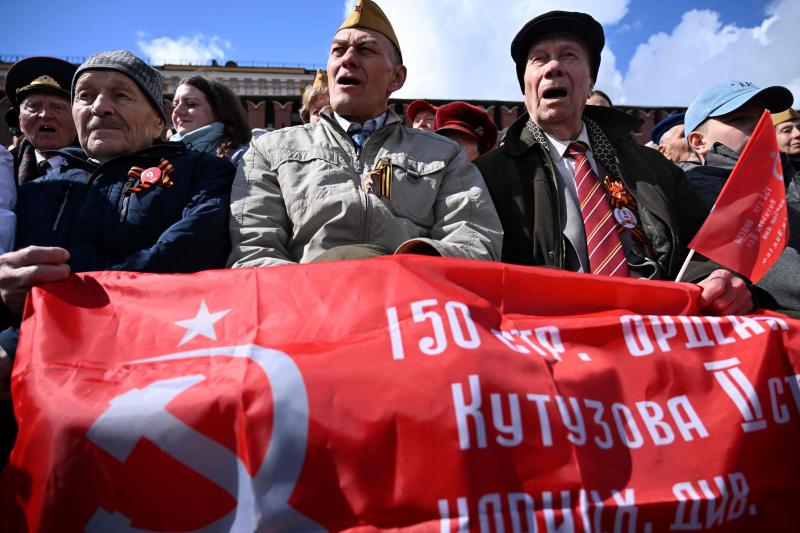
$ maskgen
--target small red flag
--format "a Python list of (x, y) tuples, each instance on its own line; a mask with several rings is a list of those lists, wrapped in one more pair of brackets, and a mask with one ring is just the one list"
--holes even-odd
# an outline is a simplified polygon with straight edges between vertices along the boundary
[(786, 246), (787, 234), (787, 212), (784, 181), (779, 149), (769, 112), (765, 111), (721, 192), (708, 218), (689, 245), (691, 249), (746, 277), (754, 283), (758, 282), (776, 261)]

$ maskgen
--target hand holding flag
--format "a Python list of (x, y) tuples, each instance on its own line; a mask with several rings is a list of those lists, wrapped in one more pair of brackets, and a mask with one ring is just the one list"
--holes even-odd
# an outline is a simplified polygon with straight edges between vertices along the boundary
[(779, 149), (769, 112), (765, 111), (721, 192), (710, 214), (689, 245), (692, 251), (677, 279), (679, 281), (692, 254), (696, 251), (747, 278), (754, 283), (758, 282), (777, 260), (786, 246), (787, 236), (787, 213), (785, 189)]

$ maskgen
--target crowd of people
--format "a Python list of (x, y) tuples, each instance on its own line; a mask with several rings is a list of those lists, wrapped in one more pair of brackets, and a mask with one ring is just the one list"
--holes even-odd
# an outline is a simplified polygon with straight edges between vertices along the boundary
[(36, 285), (65, 279), (70, 273), (104, 270), (168, 273), (354, 259), (405, 253), (467, 258), (555, 268), (600, 275), (674, 280), (688, 254), (687, 244), (701, 226), (765, 108), (771, 112), (782, 152), (790, 223), (790, 244), (772, 271), (756, 285), (696, 254), (684, 279), (700, 286), (699, 310), (709, 314), (740, 314), (764, 307), (792, 314), (800, 311), (800, 256), (800, 123), (790, 91), (782, 87), (759, 88), (746, 81), (722, 81), (699, 94), (684, 114), (669, 116), (652, 130), (652, 149), (634, 141), (635, 119), (613, 107), (608, 96), (594, 88), (605, 40), (602, 25), (585, 13), (552, 11), (528, 21), (511, 40), (511, 54), (527, 112), (501, 133), (483, 109), (461, 101), (437, 107), (423, 100), (412, 102), (403, 118), (388, 108), (389, 97), (407, 81), (401, 46), (388, 18), (372, 0), (362, 0), (333, 34), (326, 73), (321, 72), (303, 96), (302, 125), (252, 135), (242, 105), (233, 92), (217, 80), (197, 75), (182, 81), (175, 93), (171, 118), (165, 115), (161, 74), (129, 51), (97, 52), (78, 67), (54, 58), (25, 58), (11, 67), (6, 78), (6, 95), (19, 116), (21, 139), (11, 153), (0, 148), (0, 314), (0, 393), (7, 395), (10, 369), (26, 294)]

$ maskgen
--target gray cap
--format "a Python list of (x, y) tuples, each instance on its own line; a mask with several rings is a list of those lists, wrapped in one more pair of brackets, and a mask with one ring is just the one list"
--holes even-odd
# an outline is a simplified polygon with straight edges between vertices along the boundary
[(167, 122), (166, 116), (163, 105), (162, 76), (158, 71), (130, 52), (125, 50), (119, 50), (97, 53), (88, 58), (84, 63), (79, 66), (73, 78), (71, 88), (71, 97), (74, 101), (76, 81), (86, 70), (113, 70), (129, 76), (141, 89), (151, 102), (163, 120)]

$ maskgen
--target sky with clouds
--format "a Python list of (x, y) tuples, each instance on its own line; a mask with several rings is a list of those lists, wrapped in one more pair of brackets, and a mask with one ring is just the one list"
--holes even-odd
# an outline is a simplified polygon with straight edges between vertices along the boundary
[[(632, 105), (687, 105), (702, 88), (726, 79), (746, 79), (761, 86), (784, 85), (800, 100), (800, 62), (797, 58), (800, 3), (796, 0), (592, 0), (377, 0), (394, 24), (409, 73), (407, 84), (396, 96), (402, 98), (522, 100), (509, 53), (510, 40), (527, 20), (550, 9), (586, 10), (604, 25), (607, 41), (596, 86), (609, 94), (616, 103)], [(36, 6), (46, 11), (51, 6), (54, 13), (30, 25), (31, 10), (18, 1), (4, 8), (7, 31), (0, 33), (0, 56), (51, 55), (78, 59), (100, 50), (126, 48), (158, 65), (168, 62), (203, 64), (233, 60), (243, 64), (297, 65), (309, 68), (324, 64), (332, 33), (353, 4), (353, 0), (302, 0), (296, 3), (279, 0), (240, 0), (233, 2), (199, 0), (181, 5), (145, 0), (133, 4), (116, 0), (77, 0), (68, 11), (56, 0), (40, 0)]]

